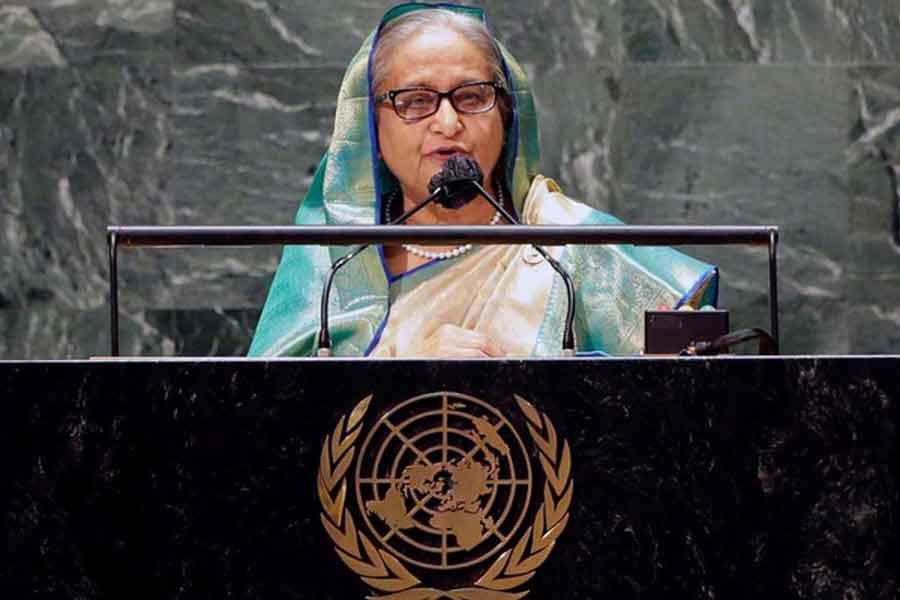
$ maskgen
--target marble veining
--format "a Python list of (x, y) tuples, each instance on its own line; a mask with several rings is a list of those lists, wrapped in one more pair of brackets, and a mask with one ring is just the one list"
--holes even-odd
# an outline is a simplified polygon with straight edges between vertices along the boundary
[[(570, 2), (488, 0), (483, 3), (500, 38), (522, 62), (533, 81), (541, 125), (543, 172), (557, 179), (572, 196), (635, 223), (780, 224), (783, 345), (790, 352), (895, 352), (899, 349), (900, 195), (896, 175), (900, 166), (900, 3), (892, 0), (580, 0)], [(0, 353), (3, 358), (78, 357), (102, 352), (107, 279), (104, 229), (107, 224), (289, 224), (331, 135), (335, 98), (344, 66), (390, 2), (251, 0), (10, 0), (0, 5), (0, 320), (6, 333)], [(227, 317), (259, 310), (278, 257), (278, 248), (231, 251), (128, 250), (121, 258), (123, 320), (133, 324), (131, 350), (165, 354), (184, 350), (201, 354), (239, 352), (238, 337), (252, 335), (253, 321)], [(722, 299), (739, 327), (767, 323), (765, 255), (755, 250), (688, 248), (690, 252), (723, 267)], [(176, 339), (190, 329), (190, 343)]]
[(60, 67), (65, 66), (66, 62), (53, 36), (44, 30), (33, 12), (26, 6), (0, 6), (0, 29), (2, 36), (0, 43), (0, 67), (15, 66), (53, 66)]

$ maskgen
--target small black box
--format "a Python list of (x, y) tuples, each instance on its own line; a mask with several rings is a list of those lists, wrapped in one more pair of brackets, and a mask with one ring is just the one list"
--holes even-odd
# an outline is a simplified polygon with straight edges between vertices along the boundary
[(669, 311), (645, 311), (645, 335), (644, 354), (677, 354), (693, 342), (711, 341), (729, 332), (729, 310), (695, 310)]

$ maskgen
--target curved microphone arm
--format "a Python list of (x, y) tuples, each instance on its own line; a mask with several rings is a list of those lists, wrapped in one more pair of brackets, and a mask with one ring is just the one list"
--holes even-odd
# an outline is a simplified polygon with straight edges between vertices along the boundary
[[(336, 260), (329, 270), (324, 287), (320, 303), (320, 327), (317, 340), (317, 356), (327, 357), (331, 355), (331, 339), (328, 324), (328, 301), (330, 297), (330, 291), (337, 271), (370, 246), (372, 244), (365, 244), (358, 247)], [(438, 188), (423, 201), (388, 224), (393, 225), (401, 224), (435, 200), (444, 193), (444, 188)]]
[[(331, 289), (337, 271), (370, 246), (372, 244), (364, 244), (351, 251), (334, 262), (329, 270), (323, 290), (320, 306), (320, 326), (317, 342), (317, 356), (331, 356), (331, 339), (328, 324), (328, 304)], [(562, 348), (564, 356), (575, 356), (574, 322), (575, 308), (575, 292), (574, 285), (570, 276), (558, 261), (554, 258), (541, 246), (532, 243), (533, 248), (541, 255), (563, 280), (566, 286), (567, 306), (564, 327)], [(452, 195), (448, 185), (441, 185), (436, 189), (423, 201), (396, 219), (391, 221), (390, 225), (401, 224), (422, 209), (439, 198)], [(478, 180), (472, 178), (469, 182), (501, 215), (509, 224), (519, 224), (518, 220), (511, 214), (486, 191)]]
[[(563, 356), (575, 356), (574, 326), (575, 304), (575, 293), (574, 284), (570, 276), (558, 261), (554, 258), (542, 247), (536, 244), (531, 245), (562, 278), (565, 283), (567, 296), (567, 307), (563, 335)], [(484, 198), (488, 200), (493, 206), (504, 218), (509, 224), (519, 224), (518, 220), (513, 216), (485, 190), (479, 182), (472, 180), (472, 184)]]
[(358, 247), (349, 253), (341, 257), (333, 263), (329, 270), (323, 290), (320, 305), (320, 327), (317, 340), (317, 356), (331, 356), (331, 340), (328, 325), (328, 300), (330, 296), (330, 290), (337, 271), (353, 258), (371, 245), (369, 243)]
[(498, 202), (489, 194), (479, 182), (474, 180), (470, 182), (477, 190), (501, 215), (509, 224), (520, 224), (516, 217), (512, 215)]
[(567, 296), (567, 305), (562, 344), (563, 352), (563, 356), (575, 356), (574, 319), (576, 302), (574, 284), (570, 276), (558, 261), (554, 258), (542, 247), (536, 244), (531, 245), (550, 265), (561, 277), (565, 283)]

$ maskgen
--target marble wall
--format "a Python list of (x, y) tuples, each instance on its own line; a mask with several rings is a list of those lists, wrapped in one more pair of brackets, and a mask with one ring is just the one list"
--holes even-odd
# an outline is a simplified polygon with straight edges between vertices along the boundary
[[(900, 154), (900, 2), (891, 0), (539, 0), (484, 2), (497, 34), (525, 65), (533, 80), (542, 123), (543, 168), (573, 196), (636, 224), (780, 224), (780, 285), (784, 351), (795, 353), (900, 353), (900, 252), (898, 226)], [(0, 4), (0, 359), (84, 357), (108, 351), (106, 224), (289, 224), (330, 136), (337, 90), (344, 65), (390, 2), (266, 0), (3, 0)], [(125, 250), (121, 257), (122, 349), (125, 354), (231, 355), (244, 353), (280, 253), (279, 248), (198, 250)], [(722, 304), (732, 309), (736, 326), (766, 325), (766, 252), (760, 249), (689, 248), (692, 253), (722, 266)]]

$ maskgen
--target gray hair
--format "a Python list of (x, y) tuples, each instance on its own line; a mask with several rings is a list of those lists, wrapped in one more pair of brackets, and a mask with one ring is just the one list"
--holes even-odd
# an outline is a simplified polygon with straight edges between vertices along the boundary
[[(398, 46), (422, 30), (435, 28), (440, 29), (449, 28), (459, 33), (479, 50), (492, 69), (492, 79), (506, 85), (501, 51), (483, 22), (470, 16), (444, 9), (433, 9), (412, 11), (393, 20), (384, 26), (379, 35), (372, 62), (372, 71), (373, 93), (379, 94), (384, 92), (383, 87), (388, 75), (389, 62)], [(511, 109), (506, 100), (506, 94), (501, 94), (498, 104), (505, 121)]]

